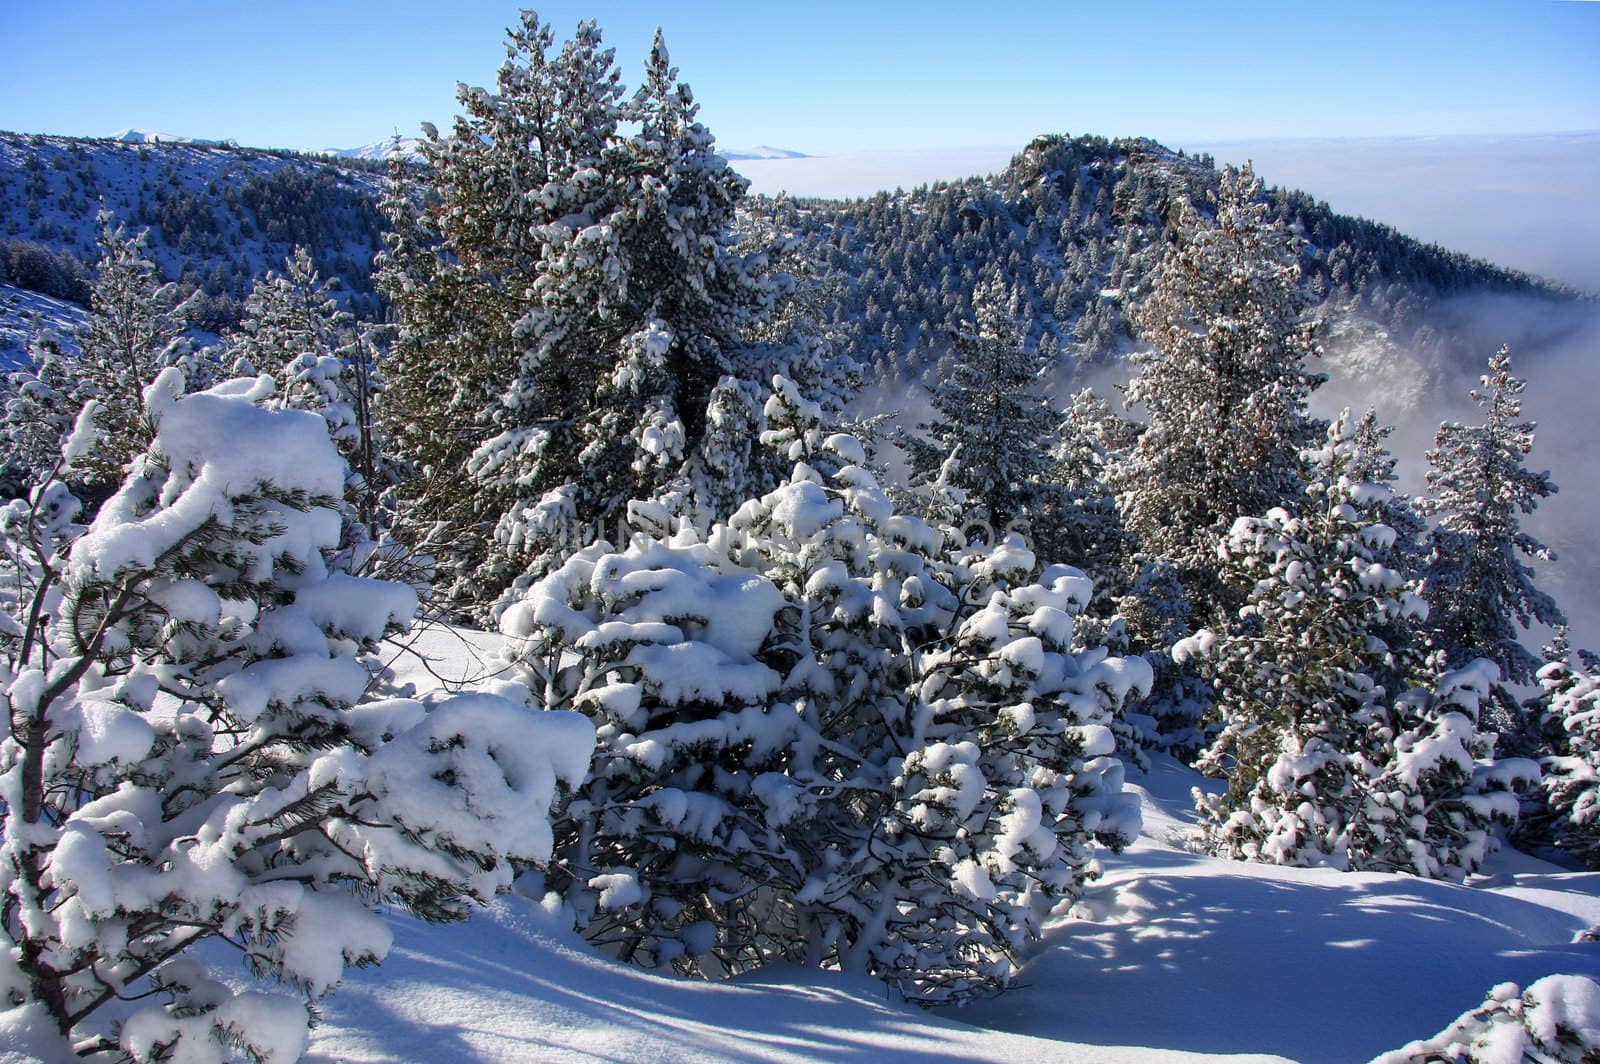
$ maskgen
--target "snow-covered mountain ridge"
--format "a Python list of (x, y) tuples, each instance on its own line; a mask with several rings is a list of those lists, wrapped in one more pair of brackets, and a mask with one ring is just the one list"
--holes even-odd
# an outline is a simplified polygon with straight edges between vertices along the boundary
[(123, 144), (186, 144), (221, 147), (237, 147), (237, 142), (230, 140), (223, 140), (195, 138), (146, 129), (130, 128), (111, 138)]
[[(1112, 352), (1126, 334), (1116, 293), (1136, 289), (1158, 248), (1172, 196), (1205, 195), (1215, 180), (1208, 157), (1181, 156), (1149, 141), (1041, 137), (999, 174), (848, 202), (808, 200), (794, 221), (834, 271), (849, 279), (835, 317), (862, 322), (865, 342), (888, 353), (909, 353), (916, 325), (945, 319), (944, 269), (955, 287), (969, 292), (978, 273), (999, 270), (1034, 303), (1036, 329), (1051, 333), (1061, 348), (1082, 342), (1092, 354)], [(354, 293), (371, 293), (371, 257), (381, 244), (377, 209), (387, 154), (412, 148), (415, 142), (386, 140), (331, 156), (222, 146), (151, 131), (129, 131), (148, 143), (0, 133), (0, 240), (36, 246), (61, 259), (55, 272), (82, 276), (94, 256), (95, 214), (102, 205), (120, 220), (151, 230), (150, 250), (167, 275), (203, 287), (217, 302), (218, 325), (225, 325), (256, 275), (280, 261), (296, 243), (307, 244), (323, 274), (340, 276)], [(1412, 290), (1420, 301), (1439, 290), (1528, 290), (1560, 294), (1531, 279), (1407, 239), (1389, 228), (1335, 214), (1306, 194), (1277, 191), (1276, 202), (1312, 239), (1308, 260), (1326, 292), (1340, 285), (1363, 295), (1378, 289), (1391, 307)], [(71, 277), (11, 277), (12, 282), (75, 299)], [(791, 150), (763, 147), (740, 153), (755, 165)], [(1073, 189), (1080, 189), (1076, 217), (1069, 217)], [(897, 328), (884, 336), (884, 317), (893, 317)]]

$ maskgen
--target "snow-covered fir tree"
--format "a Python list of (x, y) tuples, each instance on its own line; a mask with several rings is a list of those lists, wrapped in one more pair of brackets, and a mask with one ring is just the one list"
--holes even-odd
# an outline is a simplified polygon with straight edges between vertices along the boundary
[[(739, 376), (746, 334), (769, 315), (778, 296), (762, 253), (734, 253), (734, 212), (747, 184), (719, 159), (658, 33), (639, 91), (626, 99), (614, 61), (593, 23), (584, 23), (552, 59), (550, 31), (528, 12), (512, 36), (495, 91), (462, 89), (463, 116), (448, 141), (432, 135), (423, 147), (435, 192), (425, 227), (439, 238), (422, 308), (399, 307), (405, 350), (428, 355), (396, 359), (395, 374), (435, 376), (467, 363), (437, 431), (468, 434), (472, 448), (455, 443), (418, 452), (439, 498), (429, 514), (454, 520), (479, 553), (467, 558), (453, 596), (484, 607), (523, 572), (543, 572), (571, 550), (577, 526), (588, 536), (621, 520), (629, 501), (675, 491), (687, 516), (708, 518), (706, 490), (748, 492), (740, 457), (759, 423), (765, 376)], [(402, 304), (411, 297), (403, 285), (390, 297)], [(489, 424), (468, 428), (486, 406)]]
[[(1521, 397), (1526, 383), (1512, 375), (1509, 350), (1503, 346), (1492, 358), (1472, 398), (1484, 411), (1482, 425), (1442, 424), (1428, 453), (1427, 494), (1418, 500), (1419, 509), (1437, 520), (1430, 537), (1423, 584), (1434, 638), (1452, 665), (1482, 656), (1496, 662), (1506, 683), (1525, 685), (1532, 683), (1541, 660), (1521, 644), (1517, 630), (1535, 622), (1555, 626), (1565, 624), (1564, 614), (1554, 600), (1535, 585), (1532, 561), (1553, 559), (1553, 553), (1522, 527), (1522, 519), (1557, 490), (1548, 473), (1533, 471), (1524, 465), (1535, 440), (1535, 423), (1521, 419)], [(1507, 696), (1496, 699), (1496, 726), (1501, 731), (1521, 727), (1511, 716), (1515, 700)]]
[[(377, 640), (408, 625), (417, 602), (410, 587), (332, 571), (346, 468), (320, 416), (271, 407), (272, 379), (238, 380), (185, 396), (181, 370), (168, 367), (140, 398), (154, 438), (87, 529), (74, 523), (80, 508), (64, 484), (51, 480), (0, 511), (5, 581), (0, 593), (0, 698), (11, 724), (0, 751), (0, 1001), (23, 1010), (35, 1030), (58, 1030), (62, 1057), (150, 1062), (295, 1061), (306, 1049), (312, 1004), (338, 981), (345, 965), (381, 961), (392, 940), (372, 901), (395, 901), (430, 919), (455, 919), (511, 882), (513, 860), (540, 862), (551, 857), (550, 812), (560, 781), (575, 787), (587, 768), (594, 730), (579, 714), (537, 714), (491, 695), (374, 700)], [(212, 945), (290, 992), (248, 988), (209, 966)]]
[(1050, 461), (1049, 439), (1060, 416), (1048, 405), (1041, 354), (1026, 347), (1027, 322), (1017, 320), (1018, 309), (1002, 285), (986, 280), (973, 295), (974, 328), (950, 335), (950, 371), (933, 387), (930, 399), (938, 417), (921, 427), (931, 439), (909, 441), (913, 471), (925, 478), (936, 476), (948, 458), (956, 458), (954, 484), (963, 489), (998, 535), (1014, 524), (1024, 524), (1042, 492)]
[(1397, 695), (1422, 664), (1405, 640), (1404, 623), (1426, 613), (1415, 587), (1387, 565), (1395, 534), (1371, 512), (1386, 490), (1347, 476), (1357, 457), (1343, 417), (1331, 427), (1324, 447), (1308, 455), (1313, 473), (1294, 512), (1278, 507), (1259, 517), (1239, 517), (1222, 546), (1222, 576), (1246, 602), (1235, 623), (1220, 632), (1204, 629), (1174, 646), (1174, 658), (1191, 660), (1215, 691), (1220, 730), (1196, 765), (1202, 772), (1228, 779), (1228, 793), (1202, 802), (1202, 824), (1209, 850), (1234, 856), (1261, 856), (1291, 864), (1343, 863), (1360, 798), (1352, 757), (1360, 753), (1366, 731), (1383, 702)]
[(1404, 692), (1368, 730), (1362, 764), (1366, 778), (1360, 828), (1354, 837), (1351, 866), (1374, 871), (1391, 871), (1460, 881), (1477, 870), (1521, 816), (1521, 795), (1536, 784), (1540, 774), (1536, 761), (1498, 755), (1495, 735), (1476, 724), (1499, 679), (1498, 668), (1487, 659), (1477, 659), (1465, 667), (1440, 674), (1423, 687)]
[(1201, 771), (1228, 779), (1223, 795), (1197, 793), (1204, 846), (1218, 855), (1288, 864), (1396, 871), (1459, 879), (1476, 868), (1491, 847), (1494, 828), (1514, 822), (1518, 806), (1510, 785), (1538, 774), (1528, 761), (1490, 764), (1494, 738), (1478, 731), (1472, 714), (1497, 674), (1494, 664), (1481, 660), (1426, 684), (1427, 670), (1416, 628), (1427, 612), (1417, 586), (1389, 564), (1395, 553), (1396, 531), (1380, 519), (1389, 490), (1350, 475), (1379, 466), (1345, 415), (1330, 427), (1325, 447), (1306, 453), (1312, 475), (1296, 513), (1280, 508), (1236, 522), (1223, 546), (1223, 574), (1246, 601), (1235, 624), (1220, 633), (1204, 629), (1174, 646), (1174, 658), (1191, 660), (1215, 693), (1221, 728), (1196, 764)]
[(1198, 620), (1205, 621), (1217, 543), (1239, 516), (1259, 515), (1296, 500), (1299, 490), (1299, 452), (1314, 443), (1324, 427), (1306, 413), (1309, 394), (1325, 379), (1306, 367), (1320, 352), (1315, 339), (1317, 323), (1304, 315), (1307, 299), (1298, 286), (1297, 240), (1282, 222), (1271, 220), (1260, 180), (1248, 169), (1223, 171), (1211, 218), (1181, 200), (1175, 240), (1157, 268), (1151, 290), (1130, 312), (1141, 338), (1152, 347), (1132, 356), (1138, 371), (1125, 393), (1131, 410), (1143, 409), (1147, 422), (1118, 478), (1118, 497), (1125, 525), (1140, 551), (1177, 564)]
[(1555, 654), (1537, 673), (1542, 693), (1534, 702), (1539, 731), (1549, 752), (1542, 760), (1543, 809), (1535, 810), (1530, 841), (1554, 845), (1591, 869), (1600, 870), (1600, 657), (1581, 651), (1570, 656)]
[[(1397, 458), (1390, 450), (1387, 442), (1395, 429), (1379, 422), (1376, 411), (1369, 407), (1349, 429), (1351, 463), (1345, 474), (1353, 481), (1369, 483), (1386, 489), (1373, 498), (1373, 515), (1396, 533), (1390, 562), (1391, 566), (1410, 575), (1418, 575), (1426, 553), (1427, 525), (1418, 511), (1416, 500), (1396, 489), (1399, 478), (1396, 472)], [(1350, 416), (1347, 410), (1342, 419), (1348, 425)]]
[(535, 705), (579, 708), (594, 719), (600, 739), (595, 771), (559, 828), (557, 883), (575, 904), (590, 938), (634, 962), (714, 975), (781, 959), (876, 973), (923, 1001), (942, 1001), (1005, 985), (1050, 908), (1077, 895), (1092, 872), (1092, 842), (1123, 846), (1137, 831), (1137, 802), (1123, 791), (1108, 724), (1124, 702), (1148, 687), (1145, 663), (1072, 648), (1074, 621), (1092, 592), (1082, 573), (1060, 566), (1041, 572), (1017, 541), (970, 551), (918, 518), (899, 515), (860, 462), (863, 448), (851, 437), (832, 436), (804, 455), (787, 484), (745, 506), (706, 538), (686, 528), (669, 540), (639, 533), (625, 550), (592, 545), (536, 585), (501, 617), (511, 655)]
[(133, 236), (108, 213), (101, 213), (100, 255), (91, 292), (91, 313), (78, 334), (80, 351), (74, 400), (92, 404), (83, 427), (92, 430), (73, 457), (73, 476), (91, 507), (121, 483), (127, 464), (148, 445), (152, 430), (143, 403), (144, 392), (164, 367), (180, 362), (192, 353), (183, 335), (185, 321), (176, 284), (162, 282), (156, 266), (144, 255), (145, 231)]
[(1123, 564), (1126, 553), (1125, 536), (1112, 485), (1116, 469), (1135, 445), (1140, 426), (1116, 413), (1103, 397), (1086, 388), (1072, 395), (1070, 405), (1056, 430), (1041, 517), (1032, 523), (1032, 537), (1040, 556), (1070, 558), (1095, 580), (1097, 597), (1108, 601), (1126, 589)]
[(30, 487), (43, 481), (61, 460), (61, 443), (73, 427), (82, 405), (77, 376), (78, 361), (63, 351), (59, 334), (46, 330), (34, 336), (29, 344), (29, 365), (8, 374), (0, 389), (0, 500), (24, 496)]
[(425, 163), (426, 196), (414, 196), (400, 164), (383, 203), (390, 230), (378, 280), (395, 317), (391, 385), (381, 405), (384, 427), (418, 475), (404, 488), (407, 533), (426, 541), (437, 522), (449, 522), (444, 594), (461, 604), (489, 601), (510, 576), (504, 563), (485, 573), (497, 522), (510, 504), (506, 494), (465, 476), (468, 461), (491, 429), (485, 418), (515, 373), (520, 346), (514, 335), (539, 277), (546, 225), (582, 213), (571, 183), (579, 171), (597, 178), (600, 145), (616, 134), (623, 90), (609, 51), (602, 49), (598, 29), (587, 23), (552, 57), (553, 33), (529, 11), (508, 32), (507, 57), (497, 73), (496, 91), (459, 86), (461, 113), (448, 137), (427, 125), (419, 148)]
[(298, 247), (284, 262), (283, 272), (270, 271), (259, 279), (244, 303), (244, 317), (237, 332), (227, 337), (227, 354), (240, 372), (269, 372), (283, 382), (278, 405), (317, 413), (327, 422), (331, 438), (348, 463), (351, 475), (345, 494), (359, 523), (372, 533), (378, 494), (401, 477), (395, 463), (385, 455), (384, 442), (374, 423), (374, 403), (381, 389), (371, 328), (358, 326), (353, 314), (341, 309), (334, 294), (335, 283), (321, 278), (306, 248)]

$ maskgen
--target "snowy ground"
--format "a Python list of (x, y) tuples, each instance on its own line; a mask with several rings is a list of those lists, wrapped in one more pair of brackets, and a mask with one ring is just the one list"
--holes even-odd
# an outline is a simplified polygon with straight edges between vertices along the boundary
[(47, 329), (57, 332), (68, 349), (76, 350), (71, 333), (84, 319), (86, 311), (76, 305), (38, 293), (6, 284), (0, 284), (0, 373), (24, 367), (28, 361), (28, 345), (36, 332)]
[[(1437, 1031), (1503, 980), (1525, 983), (1556, 971), (1600, 976), (1600, 944), (1571, 944), (1575, 933), (1600, 923), (1600, 875), (1569, 872), (1508, 852), (1471, 888), (1395, 876), (1283, 869), (1214, 860), (1183, 850), (1191, 772), (1168, 760), (1133, 781), (1146, 798), (1144, 837), (1125, 854), (1106, 858), (1106, 873), (1076, 917), (1056, 925), (1014, 990), (990, 1001), (933, 1014), (890, 1003), (875, 981), (789, 969), (718, 985), (655, 976), (598, 957), (527, 898), (511, 895), (465, 926), (436, 927), (395, 915), (396, 947), (382, 967), (352, 973), (326, 1002), (310, 1059), (321, 1061), (1038, 1061), (1150, 1063), (1200, 1059), (1354, 1062)], [(441, 629), (424, 634), (397, 668), (420, 687), (488, 675), (495, 636)]]

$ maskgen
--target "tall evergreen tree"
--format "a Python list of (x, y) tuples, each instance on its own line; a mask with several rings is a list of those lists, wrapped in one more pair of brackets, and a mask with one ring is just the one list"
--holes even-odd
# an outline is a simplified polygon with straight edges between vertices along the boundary
[(1049, 404), (1044, 385), (1042, 356), (1026, 347), (1026, 324), (1001, 284), (991, 281), (980, 284), (973, 296), (975, 328), (951, 335), (952, 371), (934, 387), (930, 400), (938, 416), (922, 427), (932, 439), (911, 441), (912, 469), (924, 478), (937, 475), (949, 457), (956, 458), (954, 484), (965, 491), (970, 501), (982, 506), (986, 520), (998, 531), (1029, 516), (1043, 490), (1051, 460), (1049, 442), (1058, 417)]
[(181, 361), (188, 352), (183, 335), (185, 319), (176, 284), (162, 282), (156, 267), (144, 254), (147, 231), (131, 236), (105, 212), (101, 213), (100, 256), (91, 293), (91, 313), (78, 335), (80, 350), (76, 399), (93, 403), (83, 427), (94, 429), (93, 446), (83, 445), (73, 457), (73, 467), (86, 503), (93, 507), (121, 481), (127, 464), (148, 445), (154, 433), (144, 406), (144, 392), (164, 367)]
[[(1408, 642), (1404, 620), (1425, 613), (1420, 596), (1388, 563), (1394, 535), (1371, 511), (1381, 489), (1348, 477), (1358, 459), (1343, 418), (1331, 428), (1325, 447), (1312, 453), (1313, 477), (1294, 513), (1281, 508), (1237, 520), (1223, 544), (1223, 574), (1247, 602), (1237, 621), (1221, 632), (1203, 630), (1178, 645), (1174, 657), (1191, 657), (1217, 692), (1216, 712), (1223, 727), (1197, 763), (1201, 771), (1229, 779), (1227, 795), (1201, 804), (1212, 850), (1236, 855), (1264, 846), (1289, 863), (1342, 863), (1354, 827), (1360, 769), (1350, 762), (1384, 703), (1409, 687), (1422, 662)], [(1303, 799), (1315, 793), (1318, 805), (1312, 817), (1299, 810)], [(1249, 813), (1249, 832), (1239, 812)]]
[(1484, 659), (1434, 677), (1417, 636), (1426, 607), (1413, 582), (1389, 564), (1396, 556), (1396, 531), (1381, 520), (1386, 488), (1354, 478), (1357, 470), (1383, 467), (1344, 415), (1330, 429), (1325, 446), (1307, 453), (1312, 478), (1295, 513), (1280, 508), (1236, 522), (1223, 546), (1223, 572), (1246, 600), (1237, 621), (1221, 632), (1203, 630), (1174, 647), (1175, 658), (1191, 658), (1216, 692), (1221, 729), (1196, 766), (1229, 780), (1226, 794), (1196, 794), (1206, 846), (1219, 855), (1281, 863), (1392, 871), (1458, 879), (1475, 870), (1493, 846), (1494, 828), (1515, 822), (1519, 804), (1510, 787), (1538, 776), (1536, 765), (1516, 760), (1492, 764), (1494, 736), (1479, 731), (1472, 718), (1498, 676), (1495, 664)]
[[(449, 141), (431, 135), (424, 148), (436, 194), (421, 230), (439, 239), (426, 286), (393, 286), (408, 356), (396, 361), (396, 374), (457, 382), (426, 432), (459, 434), (485, 409), (488, 423), (417, 451), (428, 463), (422, 518), (447, 517), (461, 524), (478, 545), (454, 594), (469, 602), (490, 603), (514, 577), (558, 562), (576, 526), (591, 534), (621, 519), (630, 500), (675, 491), (687, 513), (705, 508), (699, 485), (740, 480), (738, 438), (759, 421), (761, 392), (755, 382), (737, 375), (746, 332), (769, 314), (777, 296), (763, 255), (734, 253), (734, 210), (747, 184), (716, 156), (689, 89), (678, 81), (659, 32), (638, 91), (626, 100), (611, 50), (602, 49), (600, 31), (588, 22), (550, 59), (551, 33), (530, 12), (512, 34), (495, 93), (462, 88), (463, 115)], [(396, 398), (430, 391), (405, 385)]]
[[(1533, 472), (1523, 464), (1535, 441), (1535, 423), (1521, 418), (1521, 397), (1526, 383), (1512, 375), (1510, 352), (1503, 346), (1491, 359), (1472, 398), (1484, 411), (1484, 423), (1472, 426), (1452, 423), (1441, 425), (1428, 457), (1427, 490), (1418, 507), (1438, 520), (1431, 534), (1423, 584), (1434, 638), (1453, 666), (1481, 656), (1497, 663), (1505, 682), (1530, 685), (1541, 660), (1522, 645), (1517, 632), (1535, 622), (1556, 626), (1566, 622), (1555, 600), (1535, 586), (1532, 560), (1553, 560), (1553, 552), (1521, 527), (1521, 519), (1558, 490), (1547, 472)], [(1502, 709), (1513, 701), (1501, 698)]]
[(1187, 201), (1181, 202), (1175, 240), (1157, 269), (1151, 293), (1133, 307), (1133, 321), (1151, 349), (1133, 355), (1138, 372), (1126, 391), (1130, 407), (1144, 407), (1148, 422), (1119, 478), (1119, 501), (1126, 526), (1143, 552), (1172, 560), (1191, 586), (1212, 563), (1218, 541), (1237, 517), (1261, 514), (1299, 495), (1299, 450), (1314, 443), (1323, 427), (1306, 412), (1309, 394), (1326, 378), (1306, 368), (1319, 351), (1315, 338), (1317, 323), (1303, 316), (1307, 300), (1298, 287), (1297, 241), (1284, 224), (1270, 221), (1260, 180), (1247, 168), (1223, 172), (1210, 219)]

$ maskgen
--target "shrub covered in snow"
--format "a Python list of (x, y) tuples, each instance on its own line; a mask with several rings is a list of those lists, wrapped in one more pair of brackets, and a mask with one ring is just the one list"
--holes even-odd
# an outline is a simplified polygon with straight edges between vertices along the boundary
[[(624, 551), (600, 544), (582, 551), (505, 613), (501, 628), (537, 705), (586, 711), (601, 736), (594, 773), (559, 828), (558, 863), (590, 937), (632, 960), (713, 975), (781, 958), (879, 973), (922, 1000), (947, 1000), (1005, 984), (1018, 954), (1053, 906), (1074, 897), (1094, 871), (1091, 844), (1126, 845), (1138, 830), (1138, 801), (1122, 791), (1122, 765), (1109, 756), (1111, 715), (1150, 686), (1145, 662), (1070, 650), (1075, 616), (1089, 600), (1090, 580), (1062, 565), (1038, 574), (1034, 557), (1015, 543), (963, 553), (922, 520), (897, 514), (865, 469), (845, 463), (832, 478), (800, 463), (786, 485), (747, 505), (706, 539), (687, 532), (667, 541), (639, 533)], [(851, 439), (833, 438), (834, 457), (860, 450)]]
[(1522, 991), (1512, 982), (1493, 987), (1482, 1006), (1465, 1014), (1432, 1038), (1419, 1040), (1376, 1058), (1372, 1064), (1557, 1064), (1588, 1064), (1600, 1058), (1600, 985), (1585, 975), (1552, 975), (1538, 980)]
[(1221, 727), (1196, 767), (1230, 781), (1225, 795), (1197, 795), (1204, 845), (1218, 855), (1288, 864), (1403, 871), (1459, 879), (1476, 868), (1492, 844), (1492, 828), (1515, 820), (1517, 804), (1510, 785), (1537, 776), (1537, 767), (1525, 760), (1490, 764), (1494, 739), (1476, 730), (1477, 706), (1499, 676), (1492, 662), (1477, 661), (1418, 690), (1424, 662), (1411, 644), (1407, 626), (1427, 613), (1415, 586), (1389, 564), (1396, 545), (1395, 528), (1378, 519), (1390, 498), (1387, 489), (1351, 475), (1371, 462), (1346, 416), (1331, 426), (1325, 447), (1307, 453), (1313, 473), (1299, 514), (1280, 509), (1236, 522), (1222, 550), (1223, 573), (1246, 597), (1237, 622), (1221, 633), (1204, 630), (1174, 645), (1174, 658), (1193, 661), (1216, 692)]
[(1145, 662), (1071, 650), (1074, 620), (1092, 591), (1082, 574), (1058, 565), (1038, 574), (1034, 557), (1016, 543), (964, 552), (920, 519), (898, 515), (867, 471), (838, 458), (860, 453), (854, 440), (837, 437), (826, 442), (835, 476), (802, 462), (785, 485), (744, 507), (704, 539), (689, 531), (669, 540), (640, 534), (622, 551), (600, 544), (580, 552), (503, 614), (507, 645), (537, 705), (581, 709), (600, 734), (594, 773), (558, 827), (558, 878), (593, 939), (631, 960), (712, 975), (779, 959), (876, 972), (922, 1000), (947, 1000), (1006, 984), (1016, 957), (1053, 906), (1073, 898), (1094, 871), (1092, 842), (1121, 847), (1138, 831), (1138, 801), (1124, 791), (1108, 725), (1125, 700), (1149, 688)]
[(1543, 836), (1593, 869), (1600, 869), (1600, 662), (1585, 653), (1576, 661), (1549, 661), (1537, 674), (1542, 688), (1541, 730), (1550, 743), (1552, 753), (1542, 759), (1545, 808), (1539, 828)]
[(189, 950), (205, 941), (232, 948), (251, 971), (280, 980), (308, 1002), (337, 983), (344, 966), (381, 960), (391, 937), (369, 901), (392, 898), (431, 918), (454, 918), (510, 881), (510, 859), (546, 860), (552, 847), (548, 814), (559, 780), (575, 785), (586, 770), (593, 728), (575, 713), (538, 716), (492, 696), (464, 695), (432, 705), (405, 699), (362, 702), (378, 668), (373, 652), (379, 638), (408, 625), (417, 602), (410, 587), (330, 571), (326, 563), (337, 544), (345, 466), (318, 415), (260, 406), (273, 392), (271, 378), (235, 381), (185, 397), (179, 370), (167, 369), (142, 397), (156, 433), (151, 447), (87, 529), (73, 524), (77, 502), (56, 482), (0, 512), (10, 576), (0, 600), (0, 691), (11, 728), (1, 744), (0, 1001), (2, 1029), (49, 1027), (84, 1054), (208, 1062), (240, 1054), (267, 1061), (295, 1060), (306, 1045), (307, 1004), (283, 994), (234, 989)]

